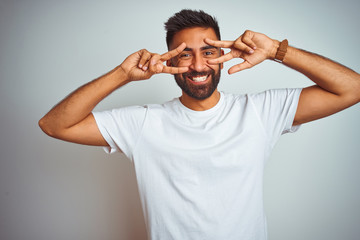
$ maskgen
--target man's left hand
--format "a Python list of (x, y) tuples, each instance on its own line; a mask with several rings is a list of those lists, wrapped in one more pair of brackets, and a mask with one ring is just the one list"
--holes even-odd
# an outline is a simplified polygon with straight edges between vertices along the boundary
[(250, 68), (258, 64), (267, 59), (274, 59), (277, 49), (279, 45), (279, 42), (270, 38), (263, 34), (247, 30), (240, 37), (234, 41), (217, 41), (206, 38), (205, 41), (208, 44), (217, 47), (225, 48), (229, 48), (230, 52), (218, 58), (207, 61), (211, 64), (219, 64), (230, 60), (234, 58), (242, 58), (244, 61), (231, 67), (228, 72), (231, 74), (238, 72), (242, 70)]

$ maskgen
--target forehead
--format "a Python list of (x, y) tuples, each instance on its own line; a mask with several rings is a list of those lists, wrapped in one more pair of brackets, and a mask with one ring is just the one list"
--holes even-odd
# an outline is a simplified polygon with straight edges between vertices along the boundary
[(170, 49), (173, 49), (180, 45), (183, 42), (185, 42), (188, 48), (192, 48), (194, 49), (204, 47), (202, 46), (207, 45), (204, 41), (205, 38), (214, 39), (214, 40), (218, 40), (214, 30), (211, 28), (193, 27), (195, 28), (190, 28), (184, 29), (175, 34), (171, 46), (170, 44)]

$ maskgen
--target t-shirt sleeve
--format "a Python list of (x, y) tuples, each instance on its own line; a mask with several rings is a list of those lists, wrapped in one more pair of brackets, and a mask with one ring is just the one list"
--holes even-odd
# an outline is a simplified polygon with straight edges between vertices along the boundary
[(105, 147), (104, 150), (108, 153), (113, 153), (118, 151), (122, 152), (130, 159), (132, 159), (132, 153), (137, 141), (140, 136), (143, 124), (144, 123), (147, 111), (147, 106), (130, 106), (132, 107), (127, 107), (115, 109), (107, 111), (99, 112), (92, 112), (98, 127), (102, 135), (110, 147)]
[(249, 95), (249, 100), (253, 103), (261, 123), (267, 136), (268, 136), (271, 143), (273, 147), (280, 136), (283, 134), (297, 131), (300, 126), (292, 126), (295, 116), (300, 95), (302, 88), (289, 88), (287, 89), (278, 89), (268, 90), (261, 93)]

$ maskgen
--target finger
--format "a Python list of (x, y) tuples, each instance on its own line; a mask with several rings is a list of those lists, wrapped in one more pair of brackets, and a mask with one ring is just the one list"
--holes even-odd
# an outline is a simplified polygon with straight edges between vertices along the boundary
[(206, 43), (212, 46), (223, 48), (231, 48), (233, 46), (234, 42), (235, 41), (218, 41), (207, 38), (205, 38), (205, 43)]
[(253, 42), (251, 38), (247, 37), (244, 36), (243, 38), (243, 42), (249, 47), (252, 49), (256, 49), (257, 48), (255, 43)]
[(186, 48), (186, 44), (184, 43), (181, 44), (176, 48), (172, 50), (161, 55), (161, 61), (165, 61), (169, 60), (174, 57), (178, 55)]
[(144, 49), (142, 50), (141, 50), (140, 54), (140, 58), (139, 62), (138, 67), (144, 70), (144, 71), (148, 69), (147, 68), (146, 66), (148, 65), (147, 63), (150, 58), (151, 58), (151, 53)]
[(239, 50), (247, 53), (251, 54), (255, 51), (252, 48), (243, 42), (242, 41), (241, 39), (237, 39), (234, 44), (234, 47)]
[(151, 58), (149, 62), (150, 63), (149, 66), (149, 70), (152, 72), (158, 73), (161, 72), (161, 66), (159, 66), (159, 64), (162, 65), (162, 62), (160, 61), (161, 57), (159, 54), (154, 54)]
[(230, 52), (226, 54), (214, 59), (208, 60), (208, 63), (211, 64), (218, 64), (226, 62), (234, 58), (233, 54)]
[(245, 32), (242, 37), (242, 41), (247, 45), (253, 49), (256, 49), (256, 45), (252, 40), (253, 34), (254, 36), (253, 32), (252, 32), (248, 30), (246, 31)]
[(179, 74), (187, 72), (190, 69), (187, 67), (172, 67), (164, 66), (162, 70), (162, 73), (177, 74)]
[(229, 74), (233, 74), (240, 71), (251, 68), (252, 66), (249, 62), (245, 61), (241, 63), (236, 65), (232, 66), (228, 71)]
[(149, 68), (149, 63), (151, 62), (147, 61), (142, 68), (143, 71), (147, 71)]
[(166, 67), (161, 63), (163, 62), (159, 62), (153, 66), (153, 72), (158, 73), (162, 73), (163, 68)]

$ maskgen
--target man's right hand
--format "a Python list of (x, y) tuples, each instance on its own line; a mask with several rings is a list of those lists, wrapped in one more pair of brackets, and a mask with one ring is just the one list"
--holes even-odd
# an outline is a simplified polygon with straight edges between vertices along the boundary
[(161, 55), (149, 52), (146, 50), (141, 50), (131, 55), (125, 59), (123, 63), (110, 72), (79, 88), (63, 100), (47, 113), (39, 122), (41, 129), (50, 136), (67, 141), (83, 144), (103, 146), (109, 145), (102, 136), (98, 128), (94, 118), (91, 112), (96, 105), (113, 91), (131, 81), (142, 80), (148, 79), (153, 75), (159, 73), (179, 74), (188, 71), (188, 67), (175, 67), (165, 66), (163, 62), (169, 60), (182, 52), (185, 48), (187, 44), (183, 43), (175, 49)]
[(170, 67), (163, 64), (163, 62), (167, 61), (181, 53), (185, 48), (187, 44), (183, 43), (176, 48), (161, 55), (147, 51), (146, 49), (139, 50), (139, 51), (134, 53), (127, 57), (124, 61), (119, 67), (125, 74), (127, 82), (133, 81), (149, 79), (155, 74), (161, 73), (178, 74), (188, 71), (188, 67)]

